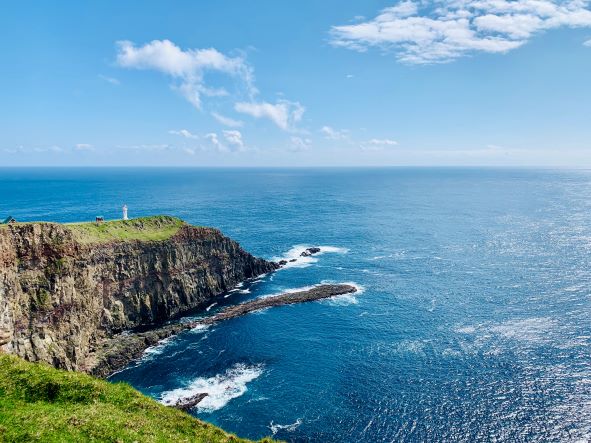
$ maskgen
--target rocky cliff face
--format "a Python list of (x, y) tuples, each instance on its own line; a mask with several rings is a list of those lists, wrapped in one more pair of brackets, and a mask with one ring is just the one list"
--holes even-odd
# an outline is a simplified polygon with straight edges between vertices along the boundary
[(276, 269), (278, 265), (252, 256), (233, 241), (214, 229), (183, 226), (170, 239), (159, 241), (141, 241), (137, 240), (81, 243), (66, 225), (46, 223), (4, 226), (0, 230), (0, 328), (11, 339), (2, 349), (32, 361), (45, 361), (59, 368), (87, 371), (92, 367), (95, 352), (104, 340), (123, 330), (159, 324), (186, 311), (204, 306), (213, 298), (244, 280)]

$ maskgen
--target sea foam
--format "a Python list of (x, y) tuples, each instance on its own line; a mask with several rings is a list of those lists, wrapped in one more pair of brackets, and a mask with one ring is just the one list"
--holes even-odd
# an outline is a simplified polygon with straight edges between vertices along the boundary
[(281, 430), (284, 430), (288, 432), (292, 432), (296, 430), (302, 423), (302, 421), (299, 417), (294, 423), (290, 424), (283, 425), (279, 424), (274, 424), (272, 421), (268, 426), (274, 436), (275, 434)]
[[(317, 246), (320, 250), (319, 252), (309, 256), (302, 256), (301, 254), (309, 248), (314, 247), (310, 245), (295, 245), (281, 257), (273, 257), (272, 261), (279, 261), (284, 260), (288, 262), (282, 269), (297, 267), (301, 268), (310, 266), (318, 261), (318, 257), (326, 253), (332, 253), (345, 254), (349, 252), (350, 249), (332, 246)], [(289, 261), (294, 259), (296, 261)]]
[(242, 396), (247, 390), (247, 384), (258, 378), (262, 374), (264, 369), (263, 365), (258, 365), (250, 366), (243, 364), (236, 364), (223, 373), (208, 378), (200, 377), (192, 381), (189, 385), (185, 387), (163, 392), (159, 401), (166, 405), (174, 405), (180, 400), (184, 400), (192, 397), (200, 393), (206, 393), (208, 394), (196, 407), (199, 412), (211, 412), (221, 409), (232, 399)]

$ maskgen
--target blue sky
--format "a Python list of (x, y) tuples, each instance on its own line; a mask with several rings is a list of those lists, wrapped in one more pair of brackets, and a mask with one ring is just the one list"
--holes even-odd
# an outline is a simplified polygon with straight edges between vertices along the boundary
[(106, 165), (187, 166), (312, 166), (425, 165), (591, 166), (591, 6), (589, 1), (514, 0), (388, 1), (316, 1), (280, 2), (272, 0), (250, 2), (221, 0), (213, 2), (178, 1), (29, 2), (4, 3), (0, 8), (0, 48), (3, 60), (0, 72), (0, 166)]

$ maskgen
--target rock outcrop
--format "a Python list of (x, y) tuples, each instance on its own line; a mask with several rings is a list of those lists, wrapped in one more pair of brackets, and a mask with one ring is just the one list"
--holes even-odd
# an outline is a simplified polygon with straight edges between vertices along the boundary
[(169, 337), (194, 328), (208, 325), (242, 316), (252, 312), (272, 307), (309, 302), (357, 292), (357, 287), (346, 284), (325, 284), (306, 290), (286, 293), (274, 296), (263, 297), (236, 305), (230, 306), (211, 316), (194, 321), (181, 323), (179, 322), (152, 329), (148, 331), (129, 334), (120, 334), (104, 342), (102, 348), (96, 352), (96, 359), (93, 363), (93, 367), (89, 368), (92, 374), (99, 377), (104, 377), (126, 366), (132, 361), (140, 357), (146, 349)]
[(95, 365), (95, 353), (108, 339), (125, 330), (156, 326), (188, 311), (205, 306), (214, 297), (230, 289), (240, 282), (277, 269), (278, 264), (256, 258), (246, 252), (234, 241), (224, 236), (216, 229), (183, 225), (169, 238), (158, 241), (132, 240), (82, 241), (68, 225), (49, 223), (30, 223), (5, 226), (0, 229), (0, 330), (8, 331), (3, 334), (4, 350), (18, 355), (30, 361), (45, 361), (56, 367), (72, 370), (90, 371)]

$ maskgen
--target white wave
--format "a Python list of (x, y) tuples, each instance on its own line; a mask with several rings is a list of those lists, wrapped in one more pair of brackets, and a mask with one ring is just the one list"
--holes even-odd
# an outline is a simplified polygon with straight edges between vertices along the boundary
[(250, 314), (253, 315), (260, 315), (264, 313), (270, 309), (270, 307), (266, 307), (264, 308), (258, 309), (251, 312)]
[(157, 342), (157, 344), (149, 347), (144, 350), (143, 357), (144, 359), (153, 357), (162, 354), (167, 346), (173, 340), (174, 336), (172, 336), (161, 340)]
[(247, 384), (259, 377), (263, 372), (263, 365), (248, 366), (244, 364), (236, 364), (230, 368), (224, 373), (208, 378), (201, 377), (194, 380), (186, 387), (163, 392), (159, 401), (166, 405), (174, 405), (180, 400), (186, 400), (200, 393), (206, 393), (208, 394), (196, 407), (199, 412), (210, 412), (221, 409), (232, 399), (242, 396), (247, 390)]
[(279, 430), (284, 430), (288, 432), (292, 432), (296, 430), (302, 423), (302, 421), (299, 417), (294, 423), (290, 424), (283, 425), (279, 424), (275, 424), (271, 421), (270, 425), (268, 426), (274, 436)]
[(320, 252), (318, 254), (328, 253), (332, 253), (345, 254), (349, 252), (349, 249), (347, 248), (331, 246), (317, 246), (320, 248)]
[[(359, 302), (356, 296), (363, 294), (365, 291), (365, 287), (354, 282), (343, 282), (340, 284), (344, 284), (352, 286), (356, 288), (356, 292), (347, 294), (338, 295), (328, 298), (327, 301), (329, 304), (337, 306), (344, 306), (358, 304)], [(334, 281), (322, 281), (322, 284), (335, 284), (335, 282)]]
[(191, 332), (198, 333), (204, 332), (208, 330), (211, 326), (212, 325), (207, 325), (199, 324), (197, 325), (191, 329)]
[(251, 290), (249, 289), (242, 289), (244, 290), (240, 290), (239, 293), (243, 294), (247, 294), (251, 293)]
[(209, 306), (206, 308), (206, 312), (209, 312), (211, 309), (212, 308), (218, 304), (214, 302), (215, 303), (213, 303)]
[(284, 260), (288, 262), (282, 269), (297, 267), (308, 267), (317, 262), (318, 261), (318, 257), (326, 253), (332, 253), (345, 254), (349, 252), (350, 249), (332, 246), (317, 246), (320, 250), (319, 252), (309, 256), (308, 257), (300, 255), (309, 248), (314, 247), (310, 245), (295, 245), (281, 257), (273, 257), (272, 261), (279, 261)]
[(340, 295), (332, 297), (327, 300), (329, 304), (337, 306), (345, 306), (357, 304), (359, 303), (358, 299), (352, 294), (342, 294), (344, 295)]
[(273, 297), (289, 293), (301, 292), (302, 291), (307, 291), (319, 286), (321, 285), (319, 284), (314, 284), (316, 285), (312, 285), (294, 288), (288, 288), (274, 293), (263, 295), (259, 298), (266, 298)]

